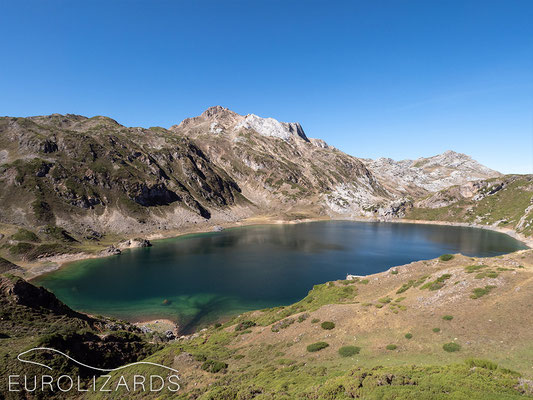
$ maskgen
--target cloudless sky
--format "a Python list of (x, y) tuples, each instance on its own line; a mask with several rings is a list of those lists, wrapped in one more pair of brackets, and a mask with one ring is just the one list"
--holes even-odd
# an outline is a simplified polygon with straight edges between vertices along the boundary
[(23, 116), (70, 112), (87, 116), (106, 115), (127, 126), (170, 126), (213, 105), (222, 105), (242, 114), (252, 113), (285, 121), (299, 121), (309, 137), (318, 137), (348, 153), (365, 158), (389, 157), (399, 159), (433, 155), (451, 149), (468, 154), (488, 166), (506, 173), (533, 173), (533, 1), (454, 0), (356, 1), (272, 0), (78, 1), (72, 0), (0, 1), (0, 115)]

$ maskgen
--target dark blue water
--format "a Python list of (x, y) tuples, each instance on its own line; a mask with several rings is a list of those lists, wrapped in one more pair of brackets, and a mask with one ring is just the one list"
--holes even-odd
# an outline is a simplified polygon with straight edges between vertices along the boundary
[(491, 231), (472, 228), (430, 225), (328, 221), (291, 225), (253, 226), (226, 230), (222, 232), (192, 235), (155, 242), (153, 247), (126, 251), (120, 256), (81, 261), (39, 278), (36, 282), (50, 289), (62, 300), (75, 309), (98, 314), (110, 315), (129, 320), (140, 320), (154, 318), (168, 318), (179, 322), (184, 330), (188, 331), (227, 315), (273, 306), (290, 304), (303, 298), (313, 285), (327, 281), (345, 278), (347, 274), (365, 275), (383, 271), (391, 267), (418, 260), (434, 258), (445, 253), (460, 253), (471, 256), (493, 256), (525, 248), (523, 244), (506, 235)]

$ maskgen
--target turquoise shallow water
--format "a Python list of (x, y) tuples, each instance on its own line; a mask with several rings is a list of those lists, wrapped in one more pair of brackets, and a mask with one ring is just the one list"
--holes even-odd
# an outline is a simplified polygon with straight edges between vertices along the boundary
[(347, 273), (364, 275), (383, 271), (391, 267), (422, 259), (433, 258), (445, 253), (460, 253), (472, 256), (493, 256), (525, 248), (523, 244), (506, 235), (491, 231), (472, 228), (430, 225), (328, 221), (291, 225), (251, 226), (157, 241), (153, 247), (128, 250), (118, 256), (80, 261), (38, 278), (34, 282), (48, 288), (67, 304), (77, 310), (113, 316), (132, 321), (156, 318), (168, 318), (179, 322), (182, 332), (189, 332), (224, 316), (233, 315), (250, 310), (289, 304), (303, 298), (313, 285), (331, 280), (344, 279)]

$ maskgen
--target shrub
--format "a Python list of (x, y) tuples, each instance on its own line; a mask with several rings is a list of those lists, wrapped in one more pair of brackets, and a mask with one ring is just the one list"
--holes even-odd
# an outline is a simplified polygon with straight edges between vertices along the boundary
[(316, 318), (313, 318), (311, 321), (311, 323), (315, 324), (316, 323), (320, 322), (320, 319)]
[(339, 347), (338, 353), (343, 357), (349, 357), (360, 353), (361, 348), (356, 346), (344, 346), (340, 348)]
[(439, 259), (442, 261), (449, 261), (453, 259), (454, 257), (453, 255), (449, 254), (444, 254), (439, 257)]
[(197, 361), (206, 361), (207, 359), (207, 358), (204, 354), (198, 353), (200, 354), (194, 354), (192, 355), (194, 360)]
[(458, 344), (453, 342), (451, 342), (443, 345), (443, 349), (448, 352), (456, 352), (460, 350), (461, 348), (462, 347)]
[(326, 330), (331, 330), (335, 328), (335, 323), (328, 321), (326, 321), (321, 324), (321, 327)]
[(485, 295), (489, 294), (492, 289), (496, 288), (496, 286), (492, 285), (488, 285), (483, 288), (477, 288), (473, 289), (473, 293), (470, 297), (470, 298), (475, 299), (477, 299)]
[(442, 319), (447, 321), (451, 321), (454, 317), (450, 315), (444, 315), (442, 318)]
[(395, 302), (396, 303), (398, 303), (406, 299), (406, 297), (400, 297), (396, 299)]
[(465, 273), (471, 273), (475, 272), (479, 270), (488, 267), (485, 265), (472, 265), (465, 267)]
[(369, 283), (369, 280), (368, 279), (364, 279), (360, 281), (361, 284), (365, 284), (365, 285)]
[(482, 279), (487, 277), (490, 278), (497, 278), (499, 275), (499, 273), (494, 271), (485, 271), (476, 274), (475, 279)]
[(224, 370), (229, 366), (225, 363), (220, 361), (212, 360), (207, 360), (202, 364), (201, 368), (207, 372), (216, 373), (220, 372)]
[(452, 274), (443, 274), (443, 275), (436, 279), (436, 280), (425, 283), (424, 285), (420, 287), (421, 290), (428, 289), (432, 291), (437, 290), (441, 288), (445, 285), (445, 281), (451, 278)]
[(280, 329), (284, 329), (288, 327), (294, 323), (296, 319), (292, 318), (287, 318), (272, 325), (271, 330), (273, 332), (279, 332)]
[(235, 330), (236, 331), (242, 331), (247, 330), (247, 329), (256, 325), (256, 323), (252, 321), (248, 320), (244, 321), (243, 321), (236, 325)]
[(405, 336), (406, 339), (410, 339), (414, 336), (410, 333), (406, 333)]
[(386, 346), (386, 349), (389, 350), (393, 350), (397, 349), (397, 345), (393, 344), (390, 344)]
[(383, 304), (387, 304), (391, 302), (392, 300), (391, 298), (387, 296), (387, 297), (382, 298), (378, 299), (379, 302)]
[(297, 321), (300, 323), (306, 320), (309, 316), (309, 314), (307, 313), (303, 313), (305, 314), (301, 314), (298, 318)]
[(235, 360), (239, 360), (244, 358), (246, 356), (242, 354), (237, 354), (233, 357)]
[(329, 344), (325, 342), (317, 342), (307, 346), (307, 351), (310, 352), (316, 352), (328, 347), (329, 347)]
[(429, 277), (427, 276), (423, 276), (415, 280), (410, 280), (406, 283), (405, 283), (397, 290), (396, 294), (400, 294), (406, 291), (412, 287), (416, 287), (422, 284)]
[(436, 327), (437, 328), (433, 328), (432, 331), (436, 333), (440, 332), (440, 328)]
[(215, 323), (214, 326), (215, 330), (217, 328), (219, 328), (223, 325), (220, 323)]

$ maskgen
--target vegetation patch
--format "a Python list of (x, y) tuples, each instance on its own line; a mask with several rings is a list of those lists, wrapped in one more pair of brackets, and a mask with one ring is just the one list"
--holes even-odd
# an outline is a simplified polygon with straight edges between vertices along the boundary
[(406, 311), (407, 309), (407, 307), (401, 304), (397, 303), (394, 303), (390, 304), (390, 309), (394, 314), (398, 314), (400, 310), (401, 311)]
[(495, 363), (487, 360), (469, 358), (465, 360), (465, 362), (469, 367), (474, 368), (482, 368), (494, 371), (498, 369), (498, 364)]
[(423, 276), (416, 280), (411, 280), (408, 282), (403, 284), (396, 292), (396, 294), (400, 294), (403, 293), (412, 287), (417, 287), (423, 283), (424, 283), (428, 276)]
[(406, 333), (405, 336), (406, 339), (412, 339), (413, 335), (410, 333)]
[[(358, 367), (346, 372), (344, 375), (331, 377), (317, 388), (307, 389), (308, 393), (300, 398), (313, 399), (367, 399), (371, 400), (384, 399), (425, 399), (429, 400), (460, 399), (484, 400), (523, 399), (523, 393), (517, 385), (518, 378), (507, 372), (499, 369), (494, 371), (477, 368), (472, 370), (467, 364), (458, 364), (435, 366), (410, 366), (378, 367), (370, 368)], [(299, 398), (299, 396), (290, 394), (285, 398)]]
[(439, 257), (439, 260), (444, 261), (449, 261), (453, 259), (454, 257), (454, 255), (450, 254), (444, 254)]
[(256, 325), (257, 324), (253, 321), (249, 320), (246, 320), (239, 323), (235, 326), (235, 331), (243, 331), (248, 329)]
[(475, 277), (475, 279), (492, 278), (497, 278), (499, 275), (499, 273), (494, 271), (482, 271), (484, 272), (477, 273)]
[(338, 353), (343, 357), (349, 357), (360, 353), (361, 348), (356, 346), (344, 346), (340, 348), (339, 347)]
[(443, 350), (447, 352), (456, 352), (460, 350), (461, 348), (462, 347), (458, 344), (453, 342), (451, 342), (443, 345)]
[(453, 320), (454, 317), (451, 315), (445, 315), (441, 318), (444, 320), (449, 321)]
[(480, 270), (489, 267), (486, 265), (471, 265), (464, 268), (466, 273), (472, 273), (476, 272)]
[(335, 323), (334, 323), (330, 321), (326, 321), (321, 324), (322, 329), (329, 330), (331, 330), (335, 328)]
[(316, 352), (328, 347), (329, 347), (329, 344), (325, 342), (317, 342), (307, 346), (307, 351), (310, 352)]
[(435, 333), (439, 333), (441, 330), (440, 328), (436, 327), (431, 330)]
[(285, 319), (272, 325), (271, 330), (273, 332), (279, 332), (279, 330), (284, 329), (285, 329), (291, 325), (296, 321), (294, 318), (289, 318)]
[(441, 289), (445, 285), (445, 281), (451, 278), (452, 274), (443, 274), (443, 275), (436, 279), (436, 280), (425, 283), (424, 285), (420, 287), (421, 290), (430, 289), (428, 290), (433, 291)]
[(397, 349), (397, 345), (395, 344), (388, 344), (386, 347), (387, 350), (392, 350), (390, 351)]
[(488, 285), (483, 288), (477, 288), (473, 289), (473, 293), (470, 296), (470, 298), (475, 299), (477, 299), (481, 297), (490, 293), (496, 286), (492, 285)]
[(213, 373), (217, 373), (226, 370), (228, 366), (228, 364), (220, 361), (212, 360), (207, 360), (202, 364), (201, 369), (208, 372)]
[(400, 297), (394, 300), (396, 302), (394, 303), (398, 303), (406, 299), (406, 297)]
[(35, 245), (25, 242), (20, 242), (16, 244), (11, 246), (10, 246), (9, 250), (10, 254), (14, 255), (19, 256), (23, 255), (29, 252), (35, 248)]
[(305, 321), (309, 316), (308, 312), (303, 314), (299, 315), (297, 320), (299, 324), (300, 323), (301, 323)]
[(40, 240), (38, 236), (33, 232), (26, 229), (20, 228), (15, 234), (11, 235), (11, 239), (24, 242), (40, 242)]
[(44, 228), (43, 232), (51, 239), (69, 243), (76, 242), (78, 241), (72, 237), (69, 232), (68, 232), (64, 229), (60, 227), (52, 225), (48, 225)]

